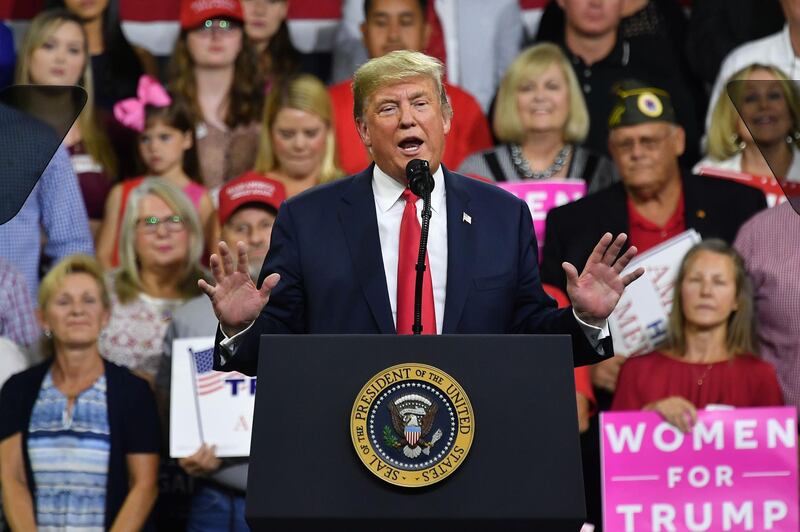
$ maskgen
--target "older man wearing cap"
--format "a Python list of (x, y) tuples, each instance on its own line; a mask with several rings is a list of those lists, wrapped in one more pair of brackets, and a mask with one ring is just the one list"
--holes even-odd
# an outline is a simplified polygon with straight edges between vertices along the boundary
[[(231, 248), (241, 241), (247, 246), (249, 262), (248, 267), (253, 279), (257, 278), (270, 245), (271, 231), (280, 205), (286, 197), (284, 186), (277, 181), (249, 172), (227, 183), (220, 189), (218, 214), (221, 227), (221, 237)], [(193, 497), (189, 519), (189, 530), (248, 530), (244, 518), (244, 497), (247, 481), (247, 459), (221, 460), (216, 457), (213, 446), (203, 445), (194, 455), (180, 459), (179, 464), (189, 474), (197, 477), (198, 488)], [(175, 313), (165, 336), (164, 349), (156, 384), (163, 419), (168, 420), (172, 342), (177, 339), (191, 337), (214, 336), (218, 322), (208, 297), (202, 296), (188, 302)]]
[[(704, 238), (719, 238), (732, 243), (740, 226), (754, 214), (766, 207), (765, 195), (754, 188), (724, 180), (682, 173), (678, 160), (684, 149), (685, 137), (683, 128), (677, 124), (669, 93), (659, 88), (648, 86), (636, 80), (625, 80), (616, 87), (616, 101), (609, 118), (609, 149), (621, 176), (620, 182), (606, 189), (550, 211), (547, 218), (545, 242), (541, 268), (543, 282), (563, 288), (567, 285), (561, 266), (564, 261), (579, 264), (590, 256), (594, 240), (606, 232), (625, 232), (630, 236), (626, 244), (644, 251), (688, 229), (694, 229)], [(595, 384), (612, 393), (616, 383), (616, 372), (605, 376), (603, 368), (614, 367), (614, 361), (610, 361), (593, 369)]]
[(621, 182), (578, 201), (552, 210), (547, 218), (542, 267), (542, 281), (564, 288), (567, 282), (560, 265), (564, 261), (580, 264), (587, 259), (597, 238), (605, 232), (625, 232), (629, 234), (627, 245), (635, 246), (642, 252), (688, 229), (694, 229), (705, 238), (717, 237), (732, 243), (740, 226), (754, 214), (766, 206), (763, 194), (756, 189), (724, 180), (684, 174), (677, 162), (685, 147), (685, 132), (677, 122), (669, 94), (660, 88), (648, 86), (636, 80), (626, 80), (616, 87), (616, 101), (609, 118), (609, 150), (621, 176)]

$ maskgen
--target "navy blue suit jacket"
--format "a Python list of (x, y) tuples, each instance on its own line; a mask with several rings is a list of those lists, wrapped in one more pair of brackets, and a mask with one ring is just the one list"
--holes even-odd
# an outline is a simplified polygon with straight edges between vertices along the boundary
[[(219, 357), (219, 332), (215, 352), (215, 368), (256, 374), (260, 335), (273, 333), (350, 334), (395, 334), (381, 251), (370, 168), (350, 178), (315, 188), (283, 203), (273, 229), (270, 251), (260, 274), (259, 285), (269, 273), (278, 272), (281, 279), (253, 327), (245, 335), (234, 357), (222, 366)], [(446, 192), (448, 257), (446, 298), (443, 325), (443, 334), (488, 334), (523, 333), (568, 334), (572, 336), (575, 366), (594, 363), (603, 359), (592, 347), (569, 309), (556, 310), (554, 301), (542, 291), (537, 263), (537, 247), (529, 209), (524, 202), (497, 187), (444, 169)], [(471, 224), (463, 221), (463, 212), (471, 216)], [(603, 345), (608, 355), (612, 350), (610, 341)]]

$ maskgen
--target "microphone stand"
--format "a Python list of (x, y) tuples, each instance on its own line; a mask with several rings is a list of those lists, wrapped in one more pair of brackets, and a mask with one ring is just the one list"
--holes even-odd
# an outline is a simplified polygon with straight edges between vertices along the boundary
[(418, 259), (415, 269), (416, 270), (414, 312), (414, 321), (412, 327), (413, 336), (422, 334), (422, 296), (424, 273), (426, 269), (425, 260), (429, 229), (431, 214), (431, 191), (427, 190), (422, 194), (423, 202), (421, 232)]

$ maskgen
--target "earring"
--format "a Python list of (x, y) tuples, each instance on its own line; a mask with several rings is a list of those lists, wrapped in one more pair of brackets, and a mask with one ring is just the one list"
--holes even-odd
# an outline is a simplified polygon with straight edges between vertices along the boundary
[(746, 146), (746, 144), (738, 134), (732, 134), (731, 139), (732, 143), (736, 146), (737, 152), (740, 152), (744, 150)]
[(52, 338), (52, 334), (51, 330), (47, 329), (44, 329), (43, 332), (44, 336), (48, 338)]
[(800, 130), (796, 130), (787, 135), (786, 140), (787, 144), (792, 144), (800, 140)]

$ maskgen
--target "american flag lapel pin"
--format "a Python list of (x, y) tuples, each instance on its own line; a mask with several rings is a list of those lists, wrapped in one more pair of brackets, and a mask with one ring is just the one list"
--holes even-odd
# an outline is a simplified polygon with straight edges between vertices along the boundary
[(466, 223), (471, 225), (472, 221), (472, 217), (468, 214), (465, 212), (463, 212), (462, 215), (462, 221)]

